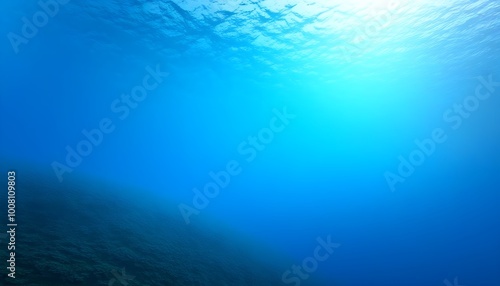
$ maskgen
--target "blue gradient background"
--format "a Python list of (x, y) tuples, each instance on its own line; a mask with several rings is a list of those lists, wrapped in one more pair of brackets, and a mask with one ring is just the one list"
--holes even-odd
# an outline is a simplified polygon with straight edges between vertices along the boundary
[[(454, 131), (442, 118), (445, 111), (475, 92), (479, 75), (500, 81), (500, 4), (495, 1), (403, 1), (386, 26), (372, 36), (366, 36), (357, 49), (352, 43), (374, 20), (372, 13), (385, 13), (388, 1), (341, 3), (334, 1), (236, 1), (228, 3), (209, 1), (105, 1), (69, 2), (16, 54), (7, 37), (1, 41), (0, 154), (4, 168), (37, 168), (54, 184), (59, 184), (50, 164), (64, 161), (67, 145), (74, 147), (83, 138), (81, 130), (97, 128), (101, 118), (110, 117), (117, 128), (70, 174), (64, 174), (64, 179), (89, 178), (140, 189), (144, 196), (162, 202), (183, 221), (176, 207), (179, 203), (192, 204), (193, 188), (201, 188), (212, 179), (207, 173), (223, 170), (230, 159), (239, 161), (243, 171), (198, 215), (192, 215), (189, 228), (209, 221), (227, 225), (247, 237), (287, 255), (299, 263), (312, 253), (318, 236), (329, 236), (342, 245), (313, 275), (348, 285), (444, 285), (442, 280), (457, 277), (463, 285), (500, 285), (500, 207), (499, 154), (500, 88)], [(429, 138), (436, 127), (444, 129), (449, 138), (402, 184), (392, 193), (384, 176), (385, 171), (397, 172), (398, 156), (407, 157), (416, 147), (414, 140)], [(110, 108), (111, 102), (140, 83), (146, 72), (144, 67), (158, 65), (170, 75), (123, 122)], [(269, 125), (274, 109), (285, 108), (297, 117), (249, 164), (237, 150), (240, 143)], [(2, 2), (0, 34), (21, 33), (22, 17), (30, 17), (40, 9), (36, 1)]]

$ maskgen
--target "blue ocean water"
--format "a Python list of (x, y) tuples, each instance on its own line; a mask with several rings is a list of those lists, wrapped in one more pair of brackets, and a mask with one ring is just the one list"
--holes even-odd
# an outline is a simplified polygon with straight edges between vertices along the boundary
[[(496, 1), (299, 1), (295, 0), (181, 1), (93, 1), (44, 0), (2, 2), (1, 41), (0, 148), (2, 171), (15, 170), (26, 194), (18, 193), (19, 204), (25, 204), (24, 224), (53, 209), (49, 200), (75, 188), (104, 197), (100, 208), (124, 204), (116, 219), (155, 212), (155, 217), (167, 217), (181, 234), (194, 230), (217, 231), (228, 241), (242, 240), (259, 246), (251, 254), (275, 267), (271, 285), (469, 285), (500, 285), (500, 182), (497, 175), (499, 169), (500, 75), (500, 3)], [(148, 276), (148, 284), (140, 281), (140, 272), (130, 285), (262, 285), (259, 279), (222, 283), (224, 275), (212, 280), (213, 270), (183, 283), (161, 277), (180, 270), (164, 269), (165, 273)], [(77, 277), (71, 282), (42, 282), (18, 272), (27, 285), (108, 285), (107, 280), (97, 281)], [(92, 217), (91, 201), (68, 198), (59, 202), (77, 201), (73, 207)], [(192, 265), (219, 264), (201, 254)], [(91, 228), (104, 222), (91, 218), (80, 225)], [(46, 260), (66, 261), (76, 254), (67, 253)], [(169, 224), (149, 227), (168, 234)], [(41, 248), (52, 244), (48, 237), (39, 242)], [(93, 239), (103, 233), (114, 229), (94, 230)], [(256, 272), (243, 267), (241, 272), (252, 277)], [(192, 257), (182, 251), (176, 252), (177, 257)], [(115, 267), (124, 267), (128, 259), (123, 259)], [(25, 228), (37, 236), (37, 227)], [(72, 228), (61, 223), (59, 231)], [(99, 210), (99, 217), (112, 215)], [(122, 247), (135, 247), (131, 240)], [(176, 256), (155, 258), (169, 261)]]

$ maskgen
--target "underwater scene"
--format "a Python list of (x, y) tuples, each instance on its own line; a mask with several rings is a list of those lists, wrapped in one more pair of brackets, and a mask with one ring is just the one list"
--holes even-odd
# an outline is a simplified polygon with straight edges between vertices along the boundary
[(390, 0), (236, 0), (232, 1), (188, 0), (29, 0), (1, 2), (0, 23), (0, 172), (0, 237), (1, 285), (42, 286), (394, 286), (500, 286), (500, 2), (491, 0), (468, 1)]

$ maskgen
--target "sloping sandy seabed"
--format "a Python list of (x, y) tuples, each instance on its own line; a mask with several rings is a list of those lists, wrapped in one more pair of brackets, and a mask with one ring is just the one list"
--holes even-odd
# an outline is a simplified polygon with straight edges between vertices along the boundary
[[(88, 285), (128, 286), (179, 285), (239, 285), (285, 285), (281, 280), (281, 276), (294, 262), (238, 235), (222, 228), (215, 230), (209, 223), (203, 227), (185, 224), (179, 214), (163, 210), (160, 203), (148, 202), (140, 192), (111, 186), (104, 183), (91, 183), (83, 181), (62, 184), (50, 182), (39, 176), (27, 175), (17, 171), (16, 213), (18, 225), (16, 237), (16, 279), (2, 278), (5, 285), (43, 286)], [(1, 247), (0, 253), (1, 257), (8, 257), (7, 247)], [(315, 281), (309, 280), (303, 285), (315, 285)]]

